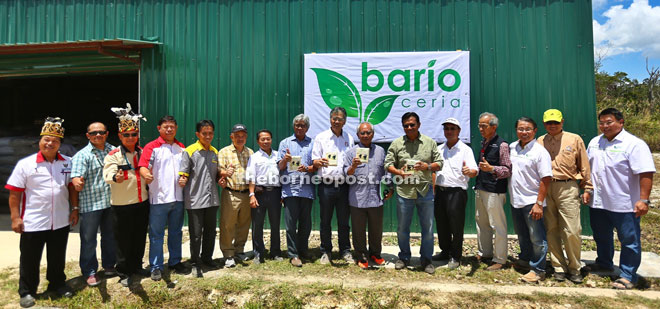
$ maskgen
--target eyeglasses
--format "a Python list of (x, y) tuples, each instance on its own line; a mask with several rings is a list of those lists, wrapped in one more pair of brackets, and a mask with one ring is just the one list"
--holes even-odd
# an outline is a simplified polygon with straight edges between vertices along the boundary
[(478, 127), (484, 129), (490, 127), (490, 125), (488, 124), (479, 124)]
[(364, 132), (359, 132), (359, 135), (363, 136), (367, 136), (372, 134), (374, 132), (370, 131), (362, 131)]
[(338, 122), (342, 122), (345, 121), (345, 118), (341, 117), (332, 117), (332, 121)]
[(306, 125), (304, 124), (295, 124), (294, 126), (295, 128), (299, 128), (301, 129), (306, 127)]
[(535, 129), (531, 128), (517, 128), (517, 131), (522, 133), (527, 132), (531, 132)]
[(135, 132), (137, 133), (123, 133), (122, 136), (126, 138), (133, 137), (137, 137), (139, 133)]
[(404, 124), (403, 127), (406, 128), (412, 128), (418, 126), (415, 124)]
[(108, 132), (106, 131), (92, 131), (87, 133), (88, 134), (92, 136), (100, 135), (104, 135)]

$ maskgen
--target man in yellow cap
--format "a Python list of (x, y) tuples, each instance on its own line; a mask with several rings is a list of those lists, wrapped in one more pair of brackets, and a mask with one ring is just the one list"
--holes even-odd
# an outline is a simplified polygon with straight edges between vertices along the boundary
[[(580, 206), (580, 189), (584, 190), (583, 202), (588, 201), (593, 190), (590, 178), (590, 167), (584, 142), (579, 135), (563, 131), (564, 118), (560, 110), (550, 109), (543, 114), (543, 121), (545, 128), (548, 133), (538, 138), (538, 142), (551, 154), (553, 177), (546, 196), (547, 206), (544, 216), (548, 246), (551, 257), (551, 263), (555, 270), (554, 278), (559, 281), (569, 280), (577, 284), (582, 282), (583, 278), (580, 272), (581, 243)], [(561, 244), (565, 247), (565, 255)]]

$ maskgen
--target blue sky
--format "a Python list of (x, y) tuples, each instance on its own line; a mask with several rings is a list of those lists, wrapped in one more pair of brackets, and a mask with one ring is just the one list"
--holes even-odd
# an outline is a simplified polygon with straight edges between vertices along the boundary
[(612, 73), (619, 71), (626, 72), (632, 77), (641, 81), (648, 76), (646, 69), (646, 60), (648, 56), (650, 66), (660, 67), (660, 0), (592, 0), (593, 8), (593, 21), (595, 56), (603, 58), (601, 71)]

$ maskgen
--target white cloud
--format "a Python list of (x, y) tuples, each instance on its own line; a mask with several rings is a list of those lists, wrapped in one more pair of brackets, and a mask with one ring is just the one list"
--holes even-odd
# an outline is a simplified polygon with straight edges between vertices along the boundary
[[(639, 52), (650, 58), (660, 58), (660, 6), (650, 7), (648, 0), (635, 0), (628, 8), (624, 8), (623, 5), (616, 5), (609, 8), (603, 14), (607, 19), (602, 25), (593, 19), (593, 27), (595, 51), (597, 55), (602, 55), (611, 56), (628, 53)], [(594, 7), (598, 3), (607, 1), (594, 1)]]
[(602, 8), (606, 5), (608, 1), (606, 0), (593, 0), (592, 4), (592, 8), (594, 11)]

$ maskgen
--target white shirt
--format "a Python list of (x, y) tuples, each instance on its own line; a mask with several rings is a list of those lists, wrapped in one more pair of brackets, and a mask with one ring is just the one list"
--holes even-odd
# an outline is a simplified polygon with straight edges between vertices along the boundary
[(345, 131), (347, 130), (342, 130), (342, 136), (337, 136), (329, 129), (318, 134), (314, 139), (312, 154), (312, 160), (318, 160), (323, 158), (326, 153), (333, 152), (337, 153), (337, 166), (322, 167), (318, 172), (318, 176), (323, 177), (340, 178), (344, 176), (343, 169), (344, 156), (347, 150), (351, 148), (354, 144), (354, 140), (352, 136)]
[(59, 229), (69, 225), (69, 217), (70, 213), (68, 184), (70, 183), (71, 162), (69, 157), (58, 154), (56, 158), (52, 163), (45, 160), (40, 151), (39, 152), (20, 160), (16, 165), (5, 187), (10, 190), (23, 193), (20, 200), (20, 215), (23, 220), (25, 232), (32, 232)]
[(183, 201), (183, 189), (178, 185), (179, 171), (183, 151), (185, 150), (185, 146), (176, 140), (173, 144), (167, 144), (162, 137), (158, 137), (157, 139), (147, 144), (143, 150), (142, 156), (139, 163), (139, 167), (146, 167), (151, 170), (154, 179), (149, 185), (149, 195), (151, 204), (162, 204)]
[(270, 157), (266, 152), (260, 149), (250, 156), (246, 170), (246, 180), (257, 185), (266, 186), (273, 186), (277, 187), (280, 186), (279, 181), (279, 170), (277, 164), (278, 151), (272, 149)]
[(592, 208), (601, 209), (621, 213), (634, 211), (634, 205), (640, 198), (639, 174), (656, 171), (652, 155), (648, 146), (644, 141), (622, 129), (620, 133), (610, 141), (601, 134), (591, 140), (587, 148), (587, 152), (591, 168), (591, 177), (594, 188)]
[[(509, 191), (512, 201), (513, 208), (519, 208), (536, 203), (540, 186), (541, 179), (545, 177), (552, 177), (552, 163), (550, 155), (544, 147), (539, 144), (534, 139), (522, 148), (521, 148), (518, 140), (510, 145), (510, 158), (512, 166), (511, 177), (509, 183)], [(545, 208), (546, 204), (544, 199), (543, 205)]]
[(436, 173), (436, 185), (444, 187), (459, 187), (467, 191), (469, 176), (463, 175), (462, 170), (464, 162), (469, 169), (478, 170), (478, 167), (475, 161), (474, 155), (471, 148), (461, 141), (460, 140), (451, 148), (445, 143), (438, 146), (438, 152), (442, 155), (444, 162), (442, 170)]

